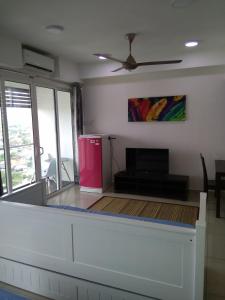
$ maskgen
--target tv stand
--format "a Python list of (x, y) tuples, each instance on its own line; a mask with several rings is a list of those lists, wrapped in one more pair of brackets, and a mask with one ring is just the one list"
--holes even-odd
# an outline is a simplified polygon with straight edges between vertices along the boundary
[(135, 194), (153, 196), (159, 197), (176, 199), (183, 200), (187, 200), (187, 196), (189, 176), (156, 173), (144, 172), (134, 172), (122, 171), (115, 174), (114, 183), (114, 188), (115, 192), (122, 193)]

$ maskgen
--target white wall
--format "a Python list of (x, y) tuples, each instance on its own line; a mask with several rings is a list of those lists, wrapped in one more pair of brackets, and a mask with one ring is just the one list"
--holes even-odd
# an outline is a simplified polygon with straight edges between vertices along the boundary
[(13, 68), (21, 68), (22, 66), (22, 50), (21, 43), (17, 40), (13, 38), (6, 36), (1, 35), (0, 38), (0, 66), (8, 67)]
[[(215, 68), (211, 74), (206, 75), (204, 71), (183, 71), (167, 73), (163, 75), (156, 74), (155, 77), (149, 74), (142, 76), (113, 78), (94, 80), (89, 80), (85, 82), (84, 96), (85, 101), (84, 108), (86, 133), (106, 133), (115, 135), (118, 139), (114, 142), (114, 152), (116, 163), (114, 160), (114, 172), (125, 168), (125, 147), (138, 147), (169, 148), (170, 152), (170, 172), (176, 174), (186, 174), (190, 176), (190, 188), (195, 189), (200, 188), (202, 183), (202, 172), (199, 154), (202, 152), (205, 156), (209, 177), (214, 177), (214, 158), (225, 158), (225, 72), (220, 70), (215, 73)], [(187, 97), (187, 120), (182, 122), (167, 122), (133, 123), (128, 123), (128, 98), (133, 97), (177, 95), (185, 94)]]
[[(13, 37), (8, 36), (0, 35), (0, 66), (19, 69), (23, 69), (22, 47), (22, 43), (18, 40)], [(76, 63), (63, 57), (57, 57), (57, 68), (56, 73), (53, 78), (56, 79), (67, 82), (79, 82), (80, 80), (78, 69), (78, 67)], [(46, 76), (50, 75), (39, 71), (37, 71), (37, 74), (43, 74)], [(42, 50), (44, 49), (39, 49)], [(34, 73), (35, 75), (35, 70)]]
[(78, 69), (77, 65), (74, 62), (64, 58), (60, 57), (58, 60), (58, 74), (54, 77), (57, 79), (67, 82), (79, 82), (80, 80)]

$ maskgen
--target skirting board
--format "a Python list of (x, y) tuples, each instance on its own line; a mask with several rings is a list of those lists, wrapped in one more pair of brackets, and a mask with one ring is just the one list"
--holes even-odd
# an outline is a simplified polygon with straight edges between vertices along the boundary
[(88, 187), (80, 186), (80, 191), (83, 192), (98, 193), (103, 193), (103, 188), (94, 188)]
[(12, 261), (0, 257), (0, 281), (37, 294), (57, 300), (153, 300), (155, 299), (131, 293), (121, 290), (86, 281), (60, 274)]

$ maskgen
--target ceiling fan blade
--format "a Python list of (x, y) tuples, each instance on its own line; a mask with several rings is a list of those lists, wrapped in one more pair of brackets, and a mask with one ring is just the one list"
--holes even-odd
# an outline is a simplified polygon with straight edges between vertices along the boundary
[(119, 67), (121, 68), (118, 68), (112, 71), (112, 72), (116, 72), (120, 70), (124, 69), (124, 67)]
[(113, 57), (112, 56), (107, 54), (95, 53), (96, 54), (92, 54), (98, 57), (101, 56), (106, 58), (107, 59), (118, 62), (123, 64), (125, 62), (121, 60)]
[(180, 63), (183, 61), (181, 60), (170, 60), (168, 61), (160, 61), (144, 62), (138, 63), (136, 64), (137, 68), (138, 66), (153, 65), (169, 64), (173, 64)]

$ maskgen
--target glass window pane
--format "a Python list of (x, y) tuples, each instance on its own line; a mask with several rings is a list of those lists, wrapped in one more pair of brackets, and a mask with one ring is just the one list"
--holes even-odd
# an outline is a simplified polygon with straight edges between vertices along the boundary
[(30, 85), (24, 84), (14, 82), (6, 81), (5, 84), (6, 112), (7, 113), (8, 131), (10, 151), (12, 184), (13, 189), (20, 187), (31, 182), (31, 180), (35, 181), (34, 153), (33, 137), (32, 122), (31, 99), (30, 92)]
[(1, 147), (0, 149), (0, 168), (2, 180), (3, 190), (4, 193), (8, 192), (7, 191), (7, 186), (6, 175), (5, 162), (4, 151)]
[(11, 148), (10, 151), (11, 160), (12, 180), (12, 184), (14, 188), (14, 189), (19, 187), (30, 183), (34, 180), (35, 172), (34, 159), (34, 155), (33, 146), (21, 146), (23, 147), (19, 147)]
[(1, 105), (0, 107), (0, 168), (2, 180), (3, 188), (3, 192), (6, 193), (7, 191), (7, 185), (6, 176), (5, 161), (4, 144), (2, 128), (2, 114)]
[(6, 104), (7, 110), (8, 130), (9, 140), (10, 146), (25, 144), (32, 144), (33, 142), (32, 119), (31, 108), (30, 85), (6, 81), (5, 86)]
[(61, 171), (62, 187), (74, 181), (74, 174), (73, 153), (72, 130), (71, 107), (71, 97), (69, 92), (57, 91), (58, 104), (58, 108), (59, 130), (60, 142), (61, 164)]
[(41, 164), (42, 178), (46, 178), (47, 188), (47, 193), (49, 194), (57, 190), (58, 183), (56, 159), (57, 159), (56, 135), (55, 120), (54, 96), (54, 92), (52, 89), (40, 87), (36, 88), (37, 101), (38, 113), (39, 135), (41, 151)]
[(0, 167), (1, 175), (2, 179), (3, 191), (5, 194), (7, 191), (7, 184), (6, 177), (5, 160), (5, 155), (3, 146), (4, 144), (3, 138), (2, 125), (2, 118), (1, 105), (0, 108)]

